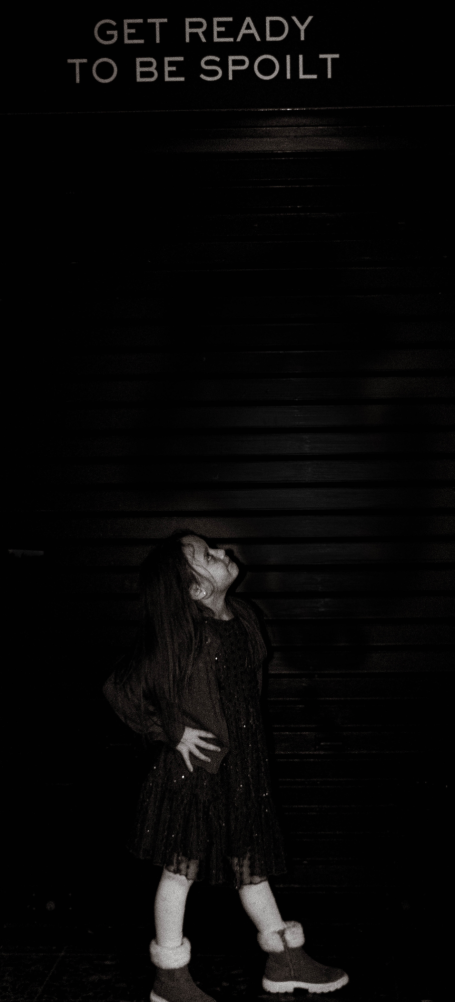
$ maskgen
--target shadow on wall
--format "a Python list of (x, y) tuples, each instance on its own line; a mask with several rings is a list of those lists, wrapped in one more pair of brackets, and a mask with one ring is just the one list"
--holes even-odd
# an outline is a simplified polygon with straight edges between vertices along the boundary
[[(216, 356), (212, 330), (205, 344), (203, 331), (199, 330), (200, 348), (170, 361), (152, 405), (144, 398), (145, 384), (139, 380), (129, 386), (129, 404), (137, 386), (139, 417), (133, 432), (138, 436), (129, 462), (120, 468), (118, 487), (128, 490), (134, 510), (146, 516), (153, 512), (153, 533), (159, 532), (157, 509), (163, 513), (163, 535), (168, 534), (170, 517), (174, 528), (189, 526), (227, 547), (244, 566), (236, 586), (239, 593), (251, 598), (273, 624), (275, 656), (281, 672), (300, 670), (309, 676), (330, 665), (350, 671), (368, 666), (372, 632), (366, 630), (365, 620), (415, 616), (413, 597), (426, 585), (425, 555), (434, 502), (434, 448), (432, 426), (434, 408), (426, 395), (428, 382), (409, 367), (409, 353), (401, 348), (397, 318), (352, 314), (353, 305), (335, 291), (339, 343), (348, 345), (338, 367), (320, 368), (324, 381), (324, 400), (319, 409), (324, 430), (353, 429), (365, 437), (364, 451), (356, 454), (356, 472), (339, 473), (346, 455), (329, 457), (338, 461), (338, 480), (317, 479), (317, 465), (305, 449), (315, 423), (307, 399), (296, 390), (285, 427), (271, 399), (260, 399), (260, 355), (253, 400), (236, 395), (235, 408), (226, 397), (226, 381), (220, 398), (220, 379), (237, 381), (227, 355)], [(261, 455), (251, 456), (252, 434), (277, 434), (300, 433), (303, 449), (291, 457), (302, 461), (300, 474), (290, 481), (250, 476), (249, 469)], [(257, 537), (259, 520), (274, 518), (286, 515), (289, 558), (275, 562), (274, 547), (261, 537), (259, 562), (250, 559), (251, 544)], [(236, 432), (236, 455), (204, 453), (192, 461), (185, 453), (185, 437), (191, 429), (206, 436)], [(306, 698), (320, 730), (320, 741), (342, 742), (343, 721), (317, 703), (317, 683), (308, 679)], [(137, 460), (137, 441), (145, 443), (148, 457), (155, 442), (168, 435), (182, 436), (180, 457), (149, 459), (150, 481), (142, 484), (143, 464)], [(356, 543), (354, 559), (345, 554), (334, 559), (326, 542), (338, 537)], [(278, 350), (273, 375), (279, 380), (289, 375), (289, 353)], [(296, 546), (313, 540), (310, 562), (303, 555), (296, 566), (289, 537), (295, 537)], [(278, 322), (271, 303), (263, 305), (269, 323)], [(154, 320), (163, 322), (168, 308), (155, 305)], [(308, 524), (297, 533), (292, 519), (304, 515)], [(238, 352), (240, 345), (222, 340), (223, 351)], [(323, 528), (317, 529), (317, 518), (323, 513)], [(217, 522), (218, 536), (213, 539), (213, 520)], [(200, 469), (197, 476), (192, 475), (193, 462)], [(238, 482), (239, 462), (242, 466), (242, 483)]]

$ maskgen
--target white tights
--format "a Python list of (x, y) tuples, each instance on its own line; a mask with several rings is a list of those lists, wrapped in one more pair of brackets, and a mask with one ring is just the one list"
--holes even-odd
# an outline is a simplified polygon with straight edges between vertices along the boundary
[[(170, 948), (178, 947), (182, 944), (184, 914), (188, 892), (194, 881), (188, 879), (183, 875), (173, 873), (164, 868), (156, 894), (154, 908), (156, 935), (156, 940), (159, 946)], [(282, 919), (269, 882), (265, 880), (259, 883), (245, 884), (239, 891), (240, 900), (246, 912), (260, 932), (283, 929), (285, 925)]]

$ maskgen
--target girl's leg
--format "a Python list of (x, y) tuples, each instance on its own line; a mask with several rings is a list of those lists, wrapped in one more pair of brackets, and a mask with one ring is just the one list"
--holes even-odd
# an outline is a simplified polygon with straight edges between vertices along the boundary
[(246, 884), (239, 889), (240, 900), (246, 912), (260, 933), (271, 931), (277, 931), (285, 928), (285, 923), (282, 918), (268, 880), (262, 880), (261, 882)]
[(270, 885), (266, 877), (256, 875), (251, 870), (251, 864), (250, 851), (243, 857), (232, 857), (230, 861), (237, 879), (241, 884), (239, 891), (240, 900), (246, 912), (255, 925), (259, 933), (269, 931), (276, 931), (285, 928), (285, 922), (283, 921)]
[(159, 947), (174, 948), (181, 946), (183, 938), (183, 923), (187, 896), (193, 881), (180, 874), (175, 874), (164, 868), (156, 894), (154, 908), (156, 936), (156, 941)]
[[(243, 906), (258, 930), (258, 941), (261, 948), (269, 954), (262, 983), (265, 990), (274, 993), (293, 992), (296, 987), (306, 988), (315, 993), (332, 991), (346, 984), (349, 980), (348, 975), (342, 970), (322, 965), (310, 958), (302, 948), (305, 940), (301, 924), (295, 921), (289, 922), (283, 921), (268, 881), (248, 874), (249, 862), (248, 857), (243, 863), (243, 878), (254, 882), (243, 884), (238, 891)], [(238, 860), (233, 860), (238, 875)]]

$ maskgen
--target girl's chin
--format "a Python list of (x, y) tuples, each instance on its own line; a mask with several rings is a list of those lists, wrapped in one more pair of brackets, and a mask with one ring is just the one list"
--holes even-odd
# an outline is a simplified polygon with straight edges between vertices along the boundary
[(237, 577), (239, 572), (239, 568), (238, 567), (232, 560), (228, 566), (228, 569), (233, 579)]

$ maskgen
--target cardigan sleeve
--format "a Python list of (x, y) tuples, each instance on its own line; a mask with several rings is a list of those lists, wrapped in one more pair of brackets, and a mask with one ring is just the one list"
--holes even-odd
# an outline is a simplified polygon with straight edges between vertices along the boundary
[(243, 621), (248, 630), (250, 642), (250, 651), (257, 678), (259, 693), (261, 696), (262, 690), (264, 663), (267, 656), (267, 647), (264, 638), (262, 625), (255, 611), (250, 604), (235, 595), (235, 599), (230, 599), (230, 605), (237, 613)]
[(162, 741), (176, 748), (184, 733), (185, 725), (177, 721), (173, 723), (168, 722), (165, 730), (159, 712), (144, 695), (141, 681), (133, 671), (122, 681), (121, 676), (121, 668), (124, 663), (124, 658), (103, 685), (103, 694), (114, 711), (124, 723), (137, 733), (145, 734), (151, 741)]

